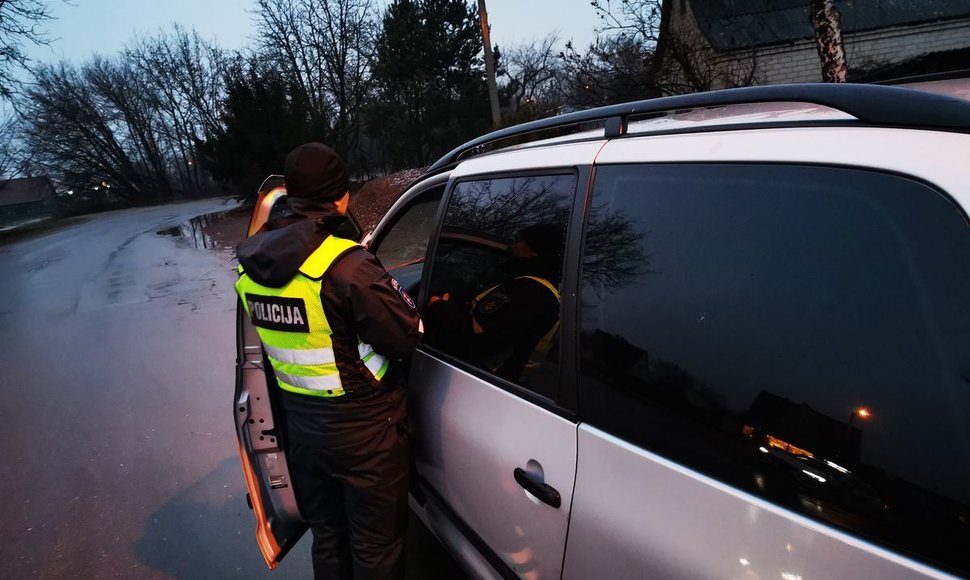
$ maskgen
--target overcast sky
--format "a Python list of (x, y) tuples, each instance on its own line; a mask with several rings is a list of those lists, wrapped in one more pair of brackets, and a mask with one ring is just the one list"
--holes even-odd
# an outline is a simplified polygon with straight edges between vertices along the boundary
[[(55, 40), (50, 47), (38, 47), (30, 51), (32, 58), (41, 62), (55, 62), (61, 60), (83, 60), (96, 53), (107, 55), (117, 52), (134, 37), (152, 35), (176, 21), (187, 29), (194, 28), (206, 39), (214, 39), (225, 49), (240, 49), (248, 45), (256, 33), (249, 11), (256, 3), (250, 0), (73, 0), (69, 3), (52, 0), (49, 3), (57, 20), (48, 24), (51, 37)], [(587, 0), (487, 0), (493, 43), (506, 47), (541, 38), (556, 30), (563, 41), (571, 38), (581, 47), (592, 39), (597, 19)], [(385, 0), (377, 0), (380, 6), (386, 5)]]

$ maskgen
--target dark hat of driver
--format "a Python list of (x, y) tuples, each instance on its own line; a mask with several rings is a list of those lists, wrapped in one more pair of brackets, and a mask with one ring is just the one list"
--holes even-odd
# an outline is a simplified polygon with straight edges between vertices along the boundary
[(284, 167), (284, 178), (288, 196), (294, 198), (321, 201), (338, 201), (349, 190), (349, 182), (345, 165), (339, 155), (329, 147), (319, 142), (310, 142), (297, 147), (287, 155)]
[(564, 251), (565, 226), (553, 223), (539, 223), (519, 230), (516, 238), (526, 243), (531, 250), (541, 257), (548, 258), (561, 258)]

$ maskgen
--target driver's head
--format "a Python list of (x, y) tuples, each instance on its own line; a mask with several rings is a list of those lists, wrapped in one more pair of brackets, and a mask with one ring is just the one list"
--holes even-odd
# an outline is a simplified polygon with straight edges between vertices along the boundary
[(296, 148), (287, 155), (284, 167), (284, 179), (291, 207), (299, 212), (331, 205), (340, 213), (346, 213), (349, 200), (349, 181), (345, 164), (338, 154), (329, 147), (319, 142), (310, 142)]
[(514, 256), (519, 257), (533, 257), (537, 256), (544, 259), (561, 260), (564, 248), (565, 229), (562, 225), (550, 223), (541, 223), (524, 228), (517, 233), (515, 241), (511, 249)]

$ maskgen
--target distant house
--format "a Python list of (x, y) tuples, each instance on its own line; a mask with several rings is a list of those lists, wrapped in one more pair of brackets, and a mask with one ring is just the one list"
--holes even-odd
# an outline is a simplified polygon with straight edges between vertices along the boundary
[[(690, 85), (709, 80), (710, 88), (721, 88), (741, 84), (767, 84), (821, 81), (821, 68), (810, 20), (810, 0), (665, 0), (665, 24), (658, 49), (662, 54), (663, 67), (683, 84)], [(843, 37), (849, 68), (849, 81), (869, 81), (970, 68), (970, 0), (834, 0), (842, 16)], [(701, 67), (691, 65), (699, 60), (705, 64)]]
[(55, 209), (55, 194), (53, 186), (49, 179), (45, 177), (29, 177), (0, 181), (0, 228), (15, 225), (22, 222), (51, 217)]

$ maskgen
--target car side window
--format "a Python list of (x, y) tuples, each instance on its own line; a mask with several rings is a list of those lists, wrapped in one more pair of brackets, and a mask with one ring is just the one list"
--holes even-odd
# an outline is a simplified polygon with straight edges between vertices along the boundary
[(847, 168), (769, 165), (642, 165), (598, 167), (586, 233), (581, 302), (581, 413), (587, 422), (676, 462), (799, 513), (964, 574), (970, 573), (970, 391), (970, 229), (965, 215), (945, 196), (925, 184), (898, 176)]
[(389, 224), (382, 236), (374, 245), (376, 255), (385, 267), (391, 269), (414, 263), (424, 259), (434, 224), (434, 219), (444, 192), (444, 183), (419, 194), (410, 204), (398, 213), (393, 223)]
[(466, 363), (515, 383), (550, 399), (555, 398), (558, 381), (558, 351), (563, 257), (567, 223), (576, 187), (576, 176), (571, 173), (471, 180), (457, 183), (449, 200), (431, 271), (430, 300), (424, 312), (428, 344)]
[(434, 225), (434, 220), (444, 193), (444, 184), (431, 188), (421, 193), (407, 206), (397, 213), (372, 246), (376, 256), (396, 280), (410, 293), (416, 296), (427, 248)]

